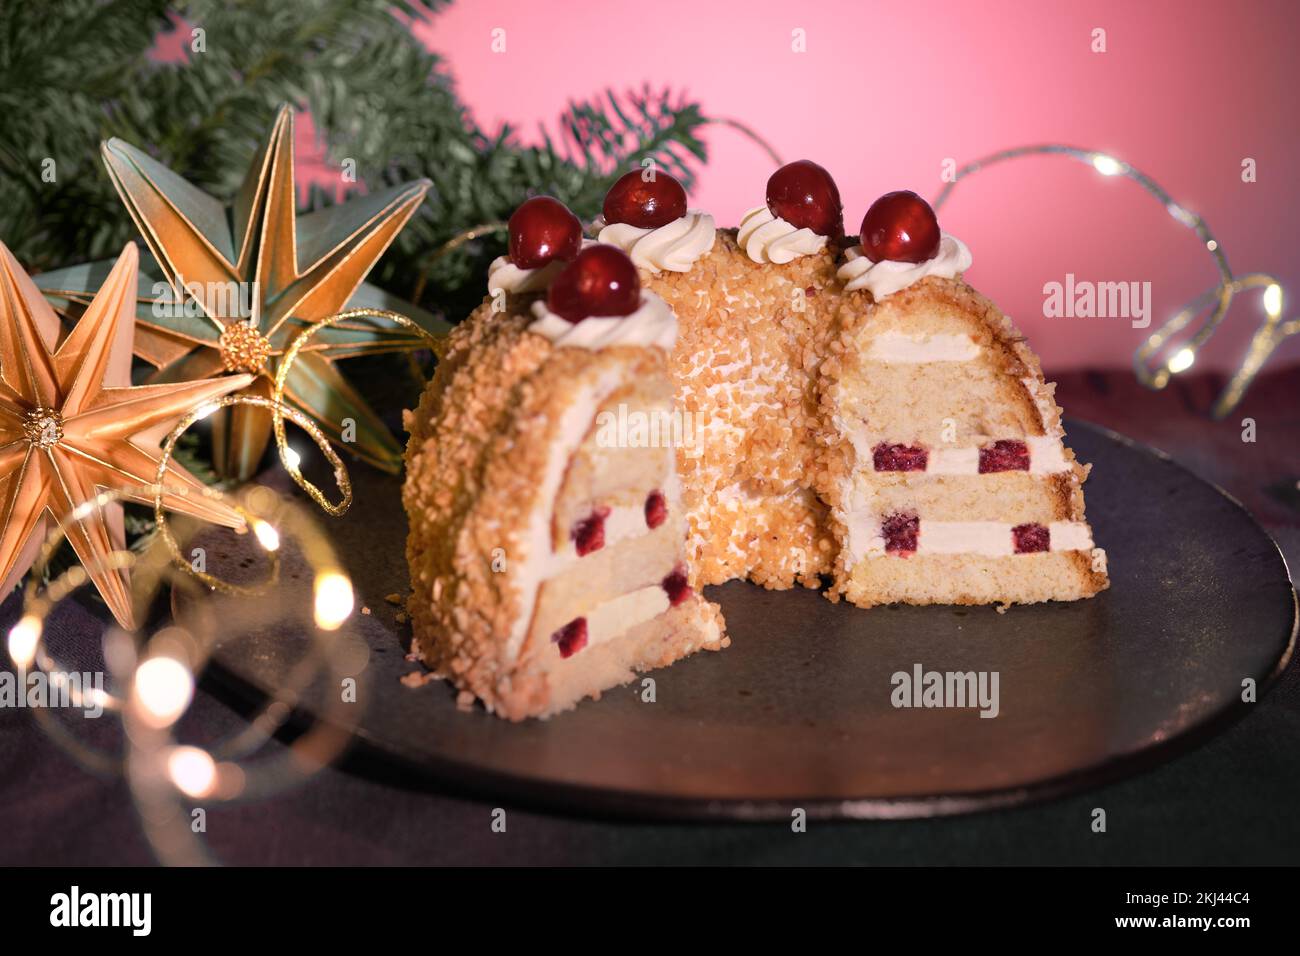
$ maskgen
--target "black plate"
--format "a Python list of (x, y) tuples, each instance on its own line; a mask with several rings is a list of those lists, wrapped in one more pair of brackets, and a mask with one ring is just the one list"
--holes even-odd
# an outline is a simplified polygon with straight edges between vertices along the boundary
[[(404, 531), (397, 481), (356, 466), (358, 499), (351, 514), (329, 527), (370, 614), (358, 616), (358, 631), (369, 648), (367, 705), (356, 736), (395, 773), (501, 799), (574, 811), (675, 818), (788, 819), (794, 806), (820, 817), (902, 817), (957, 813), (1027, 802), (1095, 785), (1164, 760), (1244, 714), (1243, 681), (1253, 679), (1261, 689), (1287, 665), (1296, 631), (1296, 597), (1280, 552), (1239, 504), (1159, 453), (1094, 426), (1073, 422), (1069, 439), (1081, 459), (1096, 465), (1086, 493), (1096, 539), (1109, 552), (1112, 589), (1089, 601), (1010, 608), (894, 607), (865, 610), (826, 601), (814, 590), (774, 592), (737, 581), (709, 591), (724, 608), (733, 645), (654, 672), (654, 703), (643, 702), (641, 681), (550, 720), (511, 725), (481, 711), (459, 712), (452, 687), (439, 681), (412, 690), (398, 679), (417, 667), (403, 659), (409, 634), (384, 596), (405, 589)], [(1000, 714), (988, 720), (972, 709), (895, 709), (891, 674), (925, 670), (998, 672)], [(219, 647), (215, 660), (222, 676), (244, 690), (275, 687), (304, 647), (300, 630), (280, 625)], [(285, 588), (306, 587), (290, 557)]]

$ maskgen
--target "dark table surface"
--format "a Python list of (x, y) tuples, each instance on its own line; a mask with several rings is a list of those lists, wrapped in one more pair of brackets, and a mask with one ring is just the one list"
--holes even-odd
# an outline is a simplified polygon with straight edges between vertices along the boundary
[[(963, 817), (916, 821), (810, 823), (805, 833), (784, 824), (664, 825), (572, 818), (507, 807), (505, 833), (493, 832), (494, 803), (432, 789), (414, 789), (368, 760), (353, 758), (274, 798), (207, 810), (207, 845), (226, 863), (295, 865), (362, 864), (702, 863), (725, 864), (1297, 864), (1300, 857), (1300, 675), (1294, 662), (1245, 718), (1202, 746), (1148, 772), (1106, 787), (1035, 806)], [(1072, 373), (1059, 377), (1058, 399), (1072, 417), (1098, 422), (1163, 450), (1241, 500), (1278, 542), (1293, 569), (1300, 558), (1300, 366), (1262, 376), (1240, 408), (1224, 422), (1213, 422), (1204, 414), (1222, 380), (1208, 375), (1187, 377), (1160, 394), (1145, 391), (1125, 372)], [(86, 771), (49, 740), (25, 711), (0, 710), (0, 818), (6, 822), (0, 864), (147, 864), (155, 861), (124, 782)], [(183, 726), (188, 740), (217, 740), (243, 727), (243, 718), (207, 686), (201, 687)], [(114, 747), (119, 731), (112, 720), (81, 721), (86, 741)], [(1093, 809), (1106, 810), (1106, 833), (1092, 832)], [(1255, 442), (1243, 441), (1244, 418), (1254, 420)], [(285, 746), (271, 740), (265, 752), (273, 756)]]

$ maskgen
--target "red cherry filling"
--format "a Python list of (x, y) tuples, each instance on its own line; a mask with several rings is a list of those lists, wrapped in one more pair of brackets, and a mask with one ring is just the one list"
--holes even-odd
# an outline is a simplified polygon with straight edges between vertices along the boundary
[(978, 470), (980, 474), (1009, 471), (1027, 471), (1029, 467), (1029, 452), (1025, 442), (1017, 440), (1000, 440), (979, 450), (979, 461)]
[(594, 510), (590, 516), (575, 523), (570, 533), (575, 545), (576, 554), (580, 557), (601, 549), (605, 543), (605, 520), (609, 513), (609, 508), (602, 507)]
[(561, 202), (548, 196), (539, 196), (527, 200), (515, 210), (508, 222), (509, 244), (509, 257), (512, 263), (522, 269), (537, 269), (556, 259), (572, 260), (581, 249), (582, 225), (578, 218)]
[(679, 566), (669, 575), (663, 579), (662, 586), (667, 594), (671, 607), (678, 606), (691, 595), (692, 590), (687, 582), (687, 578), (684, 568)]
[[(684, 216), (687, 211), (687, 199), (685, 190), (675, 178), (661, 171), (631, 171), (615, 182), (604, 199), (603, 214), (606, 223), (624, 223), (641, 228), (657, 228)], [(644, 178), (653, 175), (652, 179)]]
[(902, 472), (925, 471), (928, 461), (928, 450), (919, 446), (880, 443), (873, 450), (873, 461), (875, 470), (879, 472)]
[(800, 160), (781, 167), (769, 178), (766, 189), (766, 204), (771, 213), (799, 228), (808, 228), (819, 235), (837, 238), (843, 235), (842, 205), (837, 186), (828, 172), (821, 166), (808, 160)]
[(570, 622), (551, 636), (551, 641), (557, 644), (562, 658), (568, 658), (585, 647), (588, 640), (588, 626), (585, 618), (579, 617)]
[(885, 540), (885, 551), (907, 557), (916, 551), (919, 534), (919, 517), (912, 513), (898, 513), (886, 517), (882, 522), (881, 533)]
[(1017, 554), (1041, 552), (1047, 552), (1050, 548), (1050, 529), (1042, 524), (1031, 523), (1014, 526), (1012, 531), (1014, 550)]
[(663, 524), (667, 517), (667, 507), (666, 500), (662, 493), (656, 490), (647, 497), (644, 508), (645, 520), (647, 525), (651, 530)]
[(919, 263), (933, 258), (938, 252), (941, 235), (936, 216), (927, 202), (912, 191), (894, 191), (886, 194), (875, 201), (864, 216), (860, 232), (863, 254), (873, 262), (886, 260)]
[(592, 316), (627, 316), (639, 308), (641, 295), (640, 281), (631, 259), (618, 248), (607, 245), (594, 245), (582, 250), (553, 280), (548, 291), (548, 307), (550, 311), (573, 323)]

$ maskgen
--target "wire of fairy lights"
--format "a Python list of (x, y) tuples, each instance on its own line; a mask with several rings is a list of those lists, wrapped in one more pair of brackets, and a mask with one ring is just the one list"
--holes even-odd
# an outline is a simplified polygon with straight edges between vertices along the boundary
[[(359, 318), (386, 320), (416, 333), (419, 341), (441, 356), (446, 342), (397, 312), (353, 308), (305, 326), (282, 357), (271, 398), (240, 393), (203, 403), (182, 417), (163, 440), (153, 485), (125, 491), (106, 491), (79, 505), (47, 538), (28, 578), (22, 617), (8, 634), (8, 654), (24, 678), (37, 671), (66, 694), (70, 705), (115, 714), (124, 726), (124, 753), (116, 754), (84, 744), (48, 707), (33, 708), (40, 727), (81, 765), (99, 773), (125, 773), (151, 845), (164, 864), (215, 863), (186, 810), (196, 804), (251, 799), (277, 793), (332, 763), (347, 744), (362, 710), (355, 685), (350, 702), (336, 691), (321, 695), (322, 707), (309, 731), (294, 738), (279, 758), (248, 760), (281, 727), (312, 686), (337, 687), (340, 681), (362, 679), (369, 651), (363, 640), (342, 630), (356, 606), (351, 581), (326, 536), (301, 509), (262, 485), (245, 490), (240, 501), (214, 488), (173, 488), (162, 485), (180, 437), (193, 425), (223, 407), (249, 405), (272, 413), (277, 452), (289, 476), (329, 515), (340, 518), (352, 505), (353, 491), (345, 464), (313, 419), (284, 400), (289, 369), (319, 330)], [(312, 636), (304, 655), (293, 663), (241, 733), (219, 745), (195, 746), (178, 744), (174, 729), (192, 702), (194, 688), (216, 645), (251, 630), (284, 624), (275, 616), (290, 613), (282, 601), (249, 601), (280, 584), (281, 546), (291, 538), (312, 576), (311, 612), (292, 629)], [(148, 638), (110, 625), (103, 635), (104, 658), (118, 691), (77, 687), (45, 642), (47, 622), (55, 609), (91, 580), (91, 573), (130, 571), (133, 599), (143, 608), (167, 585), (171, 586), (173, 621)], [(232, 505), (268, 567), (263, 579), (252, 584), (230, 581), (185, 558), (162, 504), (167, 494), (200, 495)], [(157, 545), (139, 554), (130, 550), (112, 551), (91, 568), (76, 564), (43, 586), (43, 572), (66, 537), (67, 527), (114, 502), (153, 501)], [(330, 465), (341, 497), (336, 504), (300, 472), (298, 454), (287, 444), (285, 418), (306, 432)]]
[[(1156, 391), (1167, 386), (1172, 377), (1190, 368), (1210, 338), (1227, 317), (1235, 296), (1245, 290), (1262, 289), (1265, 319), (1251, 339), (1245, 354), (1211, 409), (1214, 417), (1220, 419), (1232, 412), (1261, 368), (1284, 339), (1300, 332), (1300, 317), (1283, 322), (1284, 294), (1278, 278), (1262, 272), (1237, 276), (1232, 272), (1224, 250), (1203, 218), (1177, 201), (1151, 177), (1130, 164), (1105, 152), (1059, 144), (1040, 144), (1001, 150), (961, 166), (935, 199), (933, 207), (938, 210), (960, 182), (991, 166), (1028, 156), (1063, 156), (1088, 165), (1105, 177), (1121, 176), (1135, 183), (1159, 203), (1176, 222), (1192, 231), (1211, 256), (1218, 274), (1218, 284), (1194, 297), (1146, 338), (1135, 351), (1133, 361), (1135, 374), (1142, 384)], [(1176, 349), (1172, 340), (1209, 307), (1213, 306), (1199, 328)]]
[[(106, 491), (79, 505), (46, 539), (26, 585), (22, 617), (8, 634), (7, 648), (25, 690), (31, 676), (40, 674), (51, 688), (49, 706), (30, 707), (39, 727), (81, 766), (96, 773), (126, 776), (145, 832), (160, 862), (184, 865), (216, 862), (192, 823), (195, 810), (266, 797), (295, 785), (336, 760), (348, 743), (366, 702), (365, 672), (370, 650), (349, 623), (355, 603), (351, 583), (327, 536), (302, 508), (262, 485), (249, 489), (238, 499), (213, 489), (145, 487)], [(165, 547), (113, 551), (86, 566), (74, 565), (44, 584), (42, 572), (73, 526), (113, 503), (159, 497), (164, 494), (199, 494), (229, 504), (245, 521), (254, 553), (274, 566), (283, 541), (295, 542), (293, 558), (309, 571), (310, 595), (303, 600), (246, 600), (257, 588), (224, 587), (214, 594), (201, 575), (184, 573)], [(177, 728), (193, 700), (194, 690), (216, 647), (269, 628), (306, 644), (241, 731), (225, 739), (194, 745), (178, 741)], [(109, 622), (102, 635), (103, 658), (111, 684), (85, 684), (48, 646), (47, 635), (60, 632), (57, 611), (98, 573), (130, 570), (133, 600), (143, 608), (170, 587), (172, 612), (155, 631), (128, 632)], [(59, 714), (63, 706), (112, 715), (122, 726), (120, 750), (88, 745)], [(319, 702), (311, 725), (274, 756), (258, 753), (310, 693)], [(356, 682), (350, 699), (337, 691), (345, 680)], [(200, 541), (211, 549), (217, 541), (196, 537)], [(56, 689), (65, 703), (55, 706)]]
[[(282, 463), (295, 482), (330, 516), (341, 517), (351, 506), (352, 492), (345, 467), (329, 447), (328, 440), (313, 427), (309, 428), (303, 423), (302, 416), (294, 417), (292, 407), (283, 400), (289, 373), (300, 352), (317, 333), (332, 326), (358, 318), (381, 319), (412, 331), (439, 357), (444, 351), (446, 337), (431, 333), (406, 316), (389, 310), (358, 308), (337, 313), (306, 326), (293, 340), (281, 359), (274, 382), (272, 401), (273, 432)], [(296, 456), (291, 455), (285, 436), (284, 421), (286, 413), (302, 427), (307, 429), (335, 469), (335, 479), (343, 496), (338, 504), (332, 504), (321, 490), (301, 474)]]
[[(346, 512), (352, 501), (352, 489), (346, 468), (328, 439), (305, 413), (278, 400), (246, 394), (224, 396), (196, 407), (180, 419), (162, 442), (153, 487), (160, 489), (178, 441), (192, 425), (225, 407), (242, 406), (260, 407), (271, 411), (281, 423), (286, 415), (308, 434), (333, 468), (336, 481), (343, 495), (340, 506), (331, 506), (318, 489), (312, 488), (324, 502), (323, 507), (336, 517)], [(153, 499), (156, 531), (177, 567), (215, 591), (252, 596), (262, 593), (278, 580), (278, 564), (273, 564), (271, 577), (260, 584), (252, 586), (233, 584), (192, 565), (183, 555), (171, 529), (160, 490)], [(279, 529), (263, 518), (245, 518), (246, 523), (272, 556), (278, 551)], [(277, 438), (278, 451), (285, 466), (294, 465), (290, 472), (300, 484), (307, 483), (298, 470), (297, 455), (286, 445), (282, 425)]]

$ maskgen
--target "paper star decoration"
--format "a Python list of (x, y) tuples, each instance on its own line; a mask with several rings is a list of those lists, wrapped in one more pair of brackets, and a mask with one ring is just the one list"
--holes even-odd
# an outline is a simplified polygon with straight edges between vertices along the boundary
[[(115, 138), (102, 144), (103, 159), (118, 191), (170, 285), (173, 303), (191, 304), (190, 308), (155, 309), (139, 318), (134, 352), (160, 369), (153, 381), (174, 382), (210, 378), (237, 371), (255, 375), (252, 391), (270, 398), (278, 360), (303, 327), (344, 310), (372, 267), (421, 204), (430, 185), (427, 180), (395, 187), (299, 217), (296, 211), (292, 109), (285, 105), (278, 113), (269, 139), (250, 169), (229, 209), (139, 150)], [(424, 344), (405, 330), (359, 321), (321, 331), (290, 369), (285, 396), (312, 417), (330, 437), (372, 464), (391, 472), (399, 470), (403, 450), (388, 428), (334, 367), (335, 359), (419, 347)], [(215, 463), (222, 474), (247, 480), (254, 473), (270, 435), (271, 418), (266, 409), (239, 407), (214, 415)]]
[[(0, 575), (6, 595), (29, 568), (44, 542), (50, 519), (66, 524), (66, 536), (119, 624), (131, 630), (135, 624), (127, 569), (108, 569), (104, 559), (126, 547), (121, 503), (82, 507), (105, 488), (128, 492), (131, 499), (152, 505), (153, 494), (140, 489), (153, 483), (161, 456), (159, 443), (182, 416), (212, 400), (249, 385), (253, 376), (245, 374), (192, 382), (131, 386), (130, 376), (138, 255), (135, 245), (127, 245), (102, 288), (73, 329), (60, 342), (61, 321), (4, 244), (0, 242)], [(202, 496), (203, 484), (180, 466), (169, 462), (165, 487), (200, 492), (190, 496), (173, 491), (163, 495), (166, 508), (234, 528), (243, 525), (242, 518), (230, 507)]]

